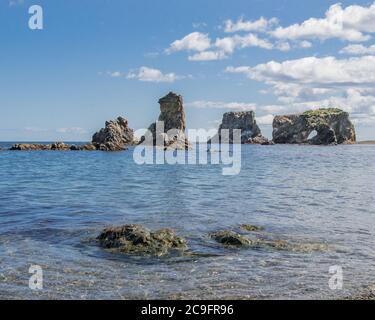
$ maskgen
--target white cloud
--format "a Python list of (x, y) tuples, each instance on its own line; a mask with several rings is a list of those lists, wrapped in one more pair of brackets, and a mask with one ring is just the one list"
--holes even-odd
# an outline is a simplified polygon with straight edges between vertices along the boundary
[(203, 28), (207, 27), (207, 24), (204, 22), (194, 22), (193, 24), (192, 22), (192, 27), (195, 29)]
[(25, 127), (24, 130), (30, 132), (47, 132), (48, 130), (49, 129), (37, 127)]
[(325, 17), (320, 19), (316, 18), (311, 18), (300, 24), (296, 24), (286, 27), (279, 27), (269, 33), (273, 36), (280, 39), (289, 39), (293, 40), (302, 39), (316, 39), (325, 40), (335, 38), (350, 41), (360, 42), (369, 40), (370, 36), (367, 34), (375, 32), (375, 2), (370, 7), (366, 7), (355, 5), (349, 6), (343, 9), (340, 3), (332, 5), (325, 14)]
[(127, 76), (128, 79), (136, 79), (140, 81), (146, 82), (150, 82), (161, 83), (163, 82), (170, 83), (176, 82), (174, 81), (184, 78), (179, 76), (178, 77), (175, 73), (171, 73), (163, 74), (160, 70), (147, 67), (144, 66), (138, 69), (139, 70), (129, 72)]
[(248, 31), (257, 32), (263, 32), (278, 24), (278, 19), (276, 18), (266, 19), (262, 17), (255, 21), (244, 21), (243, 18), (238, 19), (237, 23), (232, 21), (233, 20), (226, 20), (224, 24), (225, 24), (224, 32), (228, 33), (232, 33), (242, 31), (250, 32)]
[(203, 51), (205, 52), (200, 52), (190, 56), (188, 58), (189, 61), (210, 61), (221, 60), (227, 58), (227, 55), (222, 51)]
[(268, 115), (257, 117), (256, 118), (256, 122), (261, 125), (272, 125), (274, 117), (272, 114), (268, 114)]
[(225, 109), (230, 110), (247, 111), (256, 110), (256, 104), (254, 103), (232, 102), (210, 101), (202, 100), (198, 100), (200, 101), (194, 101), (186, 104), (187, 107), (190, 107), (202, 109)]
[(269, 85), (273, 93), (277, 97), (279, 104), (258, 106), (259, 111), (270, 114), (301, 112), (310, 109), (315, 109), (321, 107), (337, 107), (351, 113), (355, 120), (358, 114), (365, 115), (369, 118), (375, 116), (375, 56), (363, 56), (345, 59), (338, 59), (334, 57), (327, 57), (323, 58), (311, 57), (281, 62), (272, 61), (254, 66), (228, 67), (226, 72), (243, 74), (250, 79), (262, 82)]
[(367, 47), (361, 44), (356, 44), (354, 45), (349, 45), (343, 48), (340, 52), (341, 54), (360, 55), (368, 55), (375, 54), (375, 45), (370, 45), (372, 46)]
[(212, 61), (224, 59), (231, 55), (238, 49), (242, 49), (252, 47), (256, 47), (268, 50), (276, 49), (282, 51), (287, 51), (291, 49), (290, 44), (284, 41), (281, 41), (274, 45), (267, 39), (263, 39), (252, 33), (247, 34), (242, 36), (236, 35), (221, 38), (217, 38), (214, 42), (209, 38), (208, 34), (203, 34), (198, 32), (194, 32), (184, 37), (183, 39), (174, 41), (169, 48), (165, 50), (168, 55), (174, 52), (183, 50), (190, 51), (195, 51), (196, 53), (188, 55), (188, 60), (193, 61)]
[(298, 44), (300, 48), (310, 48), (312, 47), (312, 43), (306, 40), (302, 40), (304, 41), (299, 42), (299, 44)]
[(16, 6), (24, 4), (24, 0), (9, 0), (8, 3), (10, 7)]
[(179, 40), (174, 41), (166, 51), (167, 55), (168, 54), (179, 51), (186, 50), (200, 51), (204, 51), (210, 48), (211, 44), (211, 41), (207, 34), (205, 34), (198, 32), (194, 32), (189, 34), (183, 38)]
[(124, 74), (119, 71), (110, 71), (106, 73), (111, 77), (118, 78), (118, 77), (122, 77), (123, 75)]
[(232, 73), (243, 73), (249, 78), (254, 80), (263, 81), (270, 84), (277, 84), (278, 82), (291, 83), (316, 84), (327, 85), (345, 85), (350, 86), (370, 83), (375, 84), (375, 56), (364, 56), (364, 57), (344, 59), (338, 59), (334, 57), (316, 58), (318, 57), (310, 57), (294, 60), (285, 61), (281, 63), (274, 61), (252, 67), (245, 66), (239, 67), (228, 67), (226, 71)]
[(76, 135), (86, 134), (87, 132), (88, 131), (84, 129), (79, 127), (71, 127), (69, 128), (60, 128), (56, 129), (57, 134), (58, 133), (71, 134), (78, 134)]

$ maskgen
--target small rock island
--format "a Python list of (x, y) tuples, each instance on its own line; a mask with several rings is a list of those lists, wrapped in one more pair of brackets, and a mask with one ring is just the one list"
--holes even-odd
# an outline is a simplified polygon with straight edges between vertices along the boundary
[(210, 142), (216, 141), (217, 143), (221, 142), (222, 136), (221, 130), (225, 129), (229, 129), (229, 143), (233, 145), (233, 130), (237, 129), (241, 130), (241, 144), (257, 144), (268, 145), (273, 143), (263, 136), (259, 127), (256, 122), (255, 117), (254, 111), (249, 111), (247, 112), (229, 112), (224, 114), (222, 122), (219, 128), (218, 133), (216, 137), (212, 138)]
[[(181, 149), (189, 149), (189, 143), (185, 135), (186, 125), (186, 117), (183, 104), (183, 97), (170, 91), (167, 95), (159, 100), (160, 108), (160, 114), (157, 122), (152, 123), (149, 128), (149, 132), (152, 136), (151, 141), (153, 146), (163, 147), (163, 148), (172, 150)], [(143, 143), (147, 137), (143, 136), (141, 139), (141, 143)], [(163, 126), (159, 128), (158, 125), (163, 123)]]
[[(348, 113), (336, 108), (329, 108), (327, 109), (320, 109), (308, 111), (301, 114), (297, 114), (281, 116), (275, 116), (273, 123), (273, 142), (279, 144), (301, 144), (324, 145), (330, 145), (346, 143), (356, 143), (356, 135), (354, 126), (350, 120)], [(312, 132), (317, 135), (311, 137)]]
[[(228, 112), (224, 114), (217, 135), (208, 141), (209, 144), (222, 142), (222, 134), (221, 130), (225, 129), (229, 130), (229, 143), (233, 145), (233, 130), (237, 129), (241, 130), (241, 144), (258, 144), (262, 145), (287, 144), (331, 145), (342, 144), (351, 144), (356, 143), (356, 134), (354, 126), (350, 120), (348, 113), (336, 108), (324, 108), (308, 111), (299, 114), (283, 115), (276, 116), (273, 121), (273, 140), (264, 137), (256, 121), (254, 111), (242, 112)], [(119, 151), (126, 150), (129, 146), (148, 143), (153, 146), (162, 147), (166, 150), (187, 150), (191, 147), (185, 134), (186, 126), (186, 118), (182, 96), (175, 93), (170, 92), (159, 100), (160, 108), (160, 114), (158, 120), (150, 125), (145, 135), (138, 141), (134, 135), (134, 130), (129, 127), (128, 120), (122, 117), (106, 122), (104, 127), (93, 135), (91, 143), (83, 145), (70, 145), (60, 142), (49, 144), (32, 144), (26, 143), (13, 145), (9, 150), (25, 150), (90, 151)]]

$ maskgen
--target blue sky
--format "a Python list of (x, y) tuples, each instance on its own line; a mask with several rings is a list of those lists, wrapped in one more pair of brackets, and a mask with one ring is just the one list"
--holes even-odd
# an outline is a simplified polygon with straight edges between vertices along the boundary
[[(0, 141), (47, 141), (56, 140), (75, 141), (90, 140), (92, 134), (108, 120), (121, 115), (129, 119), (130, 125), (133, 129), (147, 128), (159, 115), (158, 98), (171, 91), (184, 95), (188, 124), (191, 128), (216, 128), (224, 112), (236, 110), (254, 110), (266, 136), (271, 134), (271, 120), (274, 115), (298, 112), (312, 108), (331, 106), (343, 108), (349, 112), (356, 124), (359, 139), (375, 139), (375, 27), (375, 6), (372, 1), (340, 1), (314, 0), (309, 1), (285, 0), (273, 1), (261, 0), (189, 0), (31, 0), (0, 0)], [(28, 8), (36, 4), (43, 8), (44, 30), (30, 30)]]

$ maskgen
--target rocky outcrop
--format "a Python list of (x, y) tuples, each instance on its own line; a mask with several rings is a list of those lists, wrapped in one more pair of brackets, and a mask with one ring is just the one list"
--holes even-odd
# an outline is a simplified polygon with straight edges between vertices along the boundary
[(247, 246), (251, 244), (251, 241), (249, 240), (245, 237), (239, 234), (229, 230), (224, 230), (226, 231), (220, 231), (210, 234), (211, 235), (209, 236), (217, 242), (224, 245), (231, 246)]
[(94, 145), (90, 144), (75, 146), (77, 145), (69, 145), (62, 142), (54, 142), (56, 143), (48, 144), (30, 144), (26, 143), (16, 144), (12, 146), (9, 150), (14, 151), (93, 151), (97, 149)]
[(156, 255), (158, 256), (167, 254), (172, 250), (179, 250), (187, 248), (186, 241), (176, 235), (174, 231), (170, 229), (163, 229), (153, 232), (139, 225), (124, 225), (124, 226), (106, 229), (99, 235), (98, 240), (100, 245), (105, 248), (128, 254), (143, 254)]
[[(189, 148), (189, 144), (185, 136), (186, 123), (186, 119), (183, 104), (183, 97), (172, 92), (169, 92), (167, 95), (159, 100), (161, 114), (160, 114), (157, 122), (151, 124), (148, 130), (151, 135), (148, 140), (152, 141), (152, 145), (172, 150), (177, 149), (185, 149)], [(143, 143), (147, 137), (145, 136), (141, 138), (141, 143)]]
[[(321, 109), (309, 111), (299, 114), (280, 116), (275, 116), (273, 124), (273, 142), (281, 144), (303, 144), (324, 145), (348, 143), (355, 143), (356, 139), (355, 129), (349, 118), (349, 114), (339, 109), (330, 108), (328, 109)], [(316, 133), (315, 137), (310, 137), (312, 133)]]
[(128, 122), (124, 117), (119, 117), (115, 120), (107, 121), (105, 124), (105, 128), (94, 134), (92, 139), (92, 143), (96, 148), (97, 150), (108, 151), (120, 151), (126, 149), (126, 146), (134, 144), (134, 131), (128, 127)]
[(261, 131), (256, 122), (255, 118), (255, 114), (252, 110), (248, 112), (229, 112), (224, 114), (222, 122), (219, 128), (217, 136), (211, 139), (210, 143), (217, 142), (221, 142), (222, 138), (222, 129), (229, 129), (229, 143), (232, 144), (233, 142), (233, 130), (237, 129), (241, 130), (241, 144), (261, 144), (265, 145), (273, 143), (263, 136), (262, 137)]

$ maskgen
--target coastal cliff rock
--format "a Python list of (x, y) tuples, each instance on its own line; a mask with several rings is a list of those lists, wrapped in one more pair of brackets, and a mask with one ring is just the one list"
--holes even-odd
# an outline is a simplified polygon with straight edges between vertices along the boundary
[(107, 121), (105, 124), (105, 128), (94, 134), (92, 139), (92, 143), (96, 148), (97, 150), (108, 151), (118, 151), (125, 150), (126, 146), (134, 144), (134, 131), (128, 127), (128, 122), (124, 117), (119, 117), (115, 120)]
[[(349, 118), (349, 114), (339, 109), (330, 108), (328, 109), (321, 109), (309, 111), (299, 114), (280, 116), (275, 116), (273, 124), (273, 142), (280, 144), (303, 144), (324, 145), (348, 143), (356, 143), (356, 136), (354, 126)], [(315, 137), (310, 137), (312, 133), (316, 133)]]
[(118, 227), (105, 229), (97, 238), (101, 246), (108, 249), (112, 249), (119, 252), (129, 254), (143, 254), (158, 255), (158, 256), (167, 254), (170, 250), (177, 249), (183, 249), (187, 248), (186, 241), (176, 235), (174, 231), (170, 229), (163, 229), (153, 232), (139, 225), (125, 225)]
[(252, 110), (248, 112), (228, 112), (223, 115), (223, 119), (218, 131), (218, 135), (209, 142), (215, 141), (215, 139), (219, 142), (217, 138), (221, 139), (221, 130), (225, 129), (229, 129), (229, 143), (233, 144), (233, 129), (241, 129), (241, 144), (261, 144), (265, 145), (273, 143), (263, 136), (262, 137), (261, 131), (256, 122), (255, 118), (255, 114)]
[[(179, 149), (189, 149), (189, 144), (185, 136), (186, 123), (186, 119), (183, 104), (183, 99), (181, 95), (178, 95), (170, 91), (167, 95), (159, 100), (161, 114), (160, 114), (157, 122), (151, 124), (148, 130), (152, 135), (153, 146), (163, 147), (172, 150)], [(141, 142), (145, 140), (143, 136)]]

